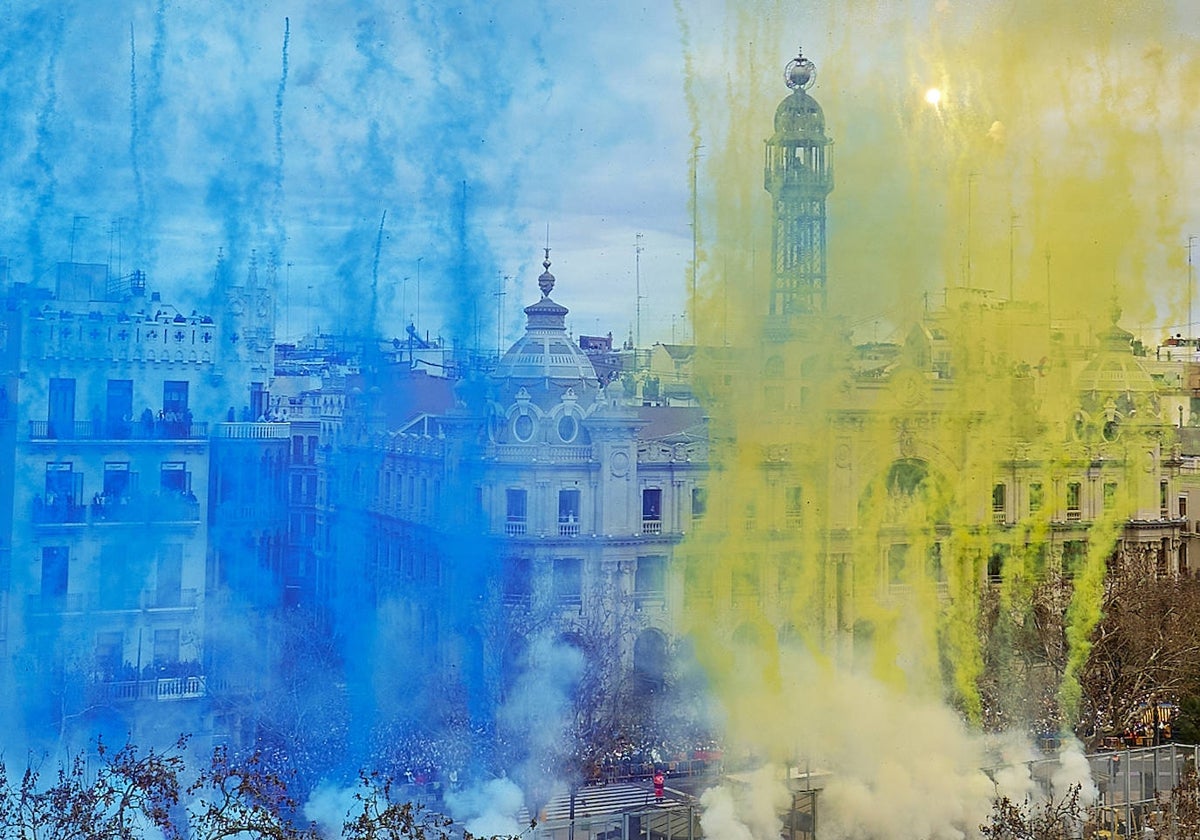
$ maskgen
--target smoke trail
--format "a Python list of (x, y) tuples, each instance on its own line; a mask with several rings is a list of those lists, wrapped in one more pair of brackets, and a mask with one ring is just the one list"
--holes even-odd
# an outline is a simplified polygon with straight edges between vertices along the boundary
[(57, 115), (58, 60), (63, 40), (65, 25), (64, 16), (59, 15), (55, 19), (50, 33), (43, 85), (43, 101), (37, 112), (35, 132), (36, 143), (31, 162), (36, 176), (32, 187), (35, 192), (35, 205), (28, 221), (26, 239), (34, 277), (40, 277), (45, 269), (44, 232), (57, 208), (58, 179), (53, 163), (55, 140), (51, 126)]
[(279, 84), (276, 92), (274, 112), (275, 155), (274, 166), (274, 188), (270, 215), (272, 220), (271, 243), (272, 258), (276, 264), (283, 261), (286, 242), (285, 225), (283, 219), (284, 163), (283, 120), (284, 96), (286, 91), (288, 75), (288, 49), (290, 37), (290, 20), (286, 16), (281, 55), (281, 70)]
[(129, 30), (130, 63), (129, 76), (130, 91), (129, 96), (130, 120), (130, 132), (129, 149), (136, 201), (136, 215), (134, 229), (138, 244), (135, 248), (133, 264), (137, 266), (140, 259), (145, 258), (140, 249), (141, 234), (147, 223), (147, 217), (144, 179), (141, 167), (140, 151), (143, 144), (141, 136), (141, 122), (138, 104), (138, 92), (136, 46), (134, 27), (131, 22)]

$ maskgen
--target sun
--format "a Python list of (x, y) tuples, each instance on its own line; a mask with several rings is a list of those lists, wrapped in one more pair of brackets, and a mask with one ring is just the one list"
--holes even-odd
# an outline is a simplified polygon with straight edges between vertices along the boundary
[(924, 97), (926, 102), (936, 107), (939, 105), (942, 97), (942, 92), (937, 88), (929, 88), (926, 92)]

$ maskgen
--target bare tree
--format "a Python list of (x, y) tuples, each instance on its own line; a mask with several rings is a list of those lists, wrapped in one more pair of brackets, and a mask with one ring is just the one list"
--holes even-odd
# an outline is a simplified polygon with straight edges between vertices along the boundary
[(1017, 803), (1007, 797), (1002, 797), (994, 802), (988, 821), (980, 826), (980, 833), (985, 840), (1074, 840), (1079, 837), (1088, 815), (1080, 803), (1080, 787), (1074, 784), (1062, 798), (1053, 798), (1030, 804)]

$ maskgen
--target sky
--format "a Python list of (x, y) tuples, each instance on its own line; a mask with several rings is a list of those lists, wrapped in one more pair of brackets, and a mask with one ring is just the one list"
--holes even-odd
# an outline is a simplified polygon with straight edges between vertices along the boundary
[[(1150, 120), (1151, 145), (1177, 130), (1173, 148), (1155, 150), (1166, 189), (1181, 191), (1200, 174), (1190, 113), (1195, 90), (1157, 84), (1151, 71), (1194, 80), (1194, 57), (1177, 48), (1198, 34), (1185, 3), (1094, 3), (1094, 17), (1111, 21), (1109, 59), (1096, 68), (1106, 90), (1079, 89), (1075, 60), (1052, 45), (1073, 40), (1072, 4), (880, 0), (845, 2), (518, 2), (450, 4), (411, 2), (169, 2), (163, 0), (33, 3), (10, 0), (0, 5), (0, 114), (0, 247), (13, 279), (46, 283), (59, 260), (109, 262), (119, 274), (141, 267), (165, 294), (203, 300), (220, 249), (240, 277), (254, 254), (261, 270), (275, 264), (279, 336), (370, 326), (387, 337), (417, 319), (420, 330), (486, 350), (514, 341), (523, 327), (522, 307), (533, 302), (548, 234), (557, 299), (572, 309), (569, 325), (576, 334), (640, 335), (642, 343), (689, 340), (694, 219), (698, 222), (701, 283), (713, 284), (722, 206), (731, 206), (718, 179), (736, 173), (756, 214), (769, 205), (761, 188), (761, 155), (775, 103), (786, 94), (780, 71), (800, 44), (819, 69), (812, 93), (826, 108), (838, 182), (830, 201), (831, 283), (857, 299), (856, 336), (869, 341), (915, 312), (924, 293), (963, 280), (965, 196), (971, 197), (977, 263), (1007, 264), (1003, 251), (1015, 239), (1019, 275), (1034, 276), (1052, 245), (1040, 242), (1027, 195), (990, 187), (992, 173), (964, 178), (962, 155), (920, 157), (921, 148), (966, 149), (965, 112), (999, 124), (979, 107), (1006, 105), (987, 85), (1050, 92), (1039, 104), (1044, 137), (1053, 134), (1054, 114), (1071, 123), (1067, 78), (1082, 100), (1100, 96), (1099, 118), (1110, 114), (1127, 78), (1135, 118)], [(1172, 250), (1152, 295), (1139, 286), (1133, 321), (1157, 328), (1182, 317), (1186, 236), (1200, 229), (1200, 214), (1180, 195), (1170, 217), (1148, 232)], [(912, 182), (945, 180), (944, 194), (896, 184), (898, 172)], [(904, 209), (920, 202), (933, 207), (924, 229)], [(920, 247), (936, 223), (954, 240)], [(932, 85), (948, 90), (936, 109), (922, 99)], [(916, 280), (879, 279), (881, 271), (914, 273)], [(751, 243), (754, 260), (770, 251), (763, 241)], [(691, 204), (695, 146), (698, 206)], [(1001, 275), (971, 282), (1004, 287)]]
[(169, 2), (6, 3), (2, 15), (0, 105), (6, 126), (0, 141), (0, 254), (8, 256), (13, 279), (46, 282), (58, 260), (111, 262), (115, 271), (148, 270), (151, 286), (185, 295), (211, 280), (219, 247), (241, 277), (253, 248), (261, 270), (278, 253), (279, 335), (362, 326), (364, 293), (378, 283), (381, 333), (398, 335), (420, 305), (421, 330), (494, 349), (498, 310), (505, 346), (524, 327), (520, 308), (535, 301), (548, 228), (558, 299), (572, 308), (576, 333), (612, 332), (621, 340), (635, 329), (635, 288), (640, 261), (643, 338), (668, 340), (674, 315), (683, 338), (683, 278), (690, 258), (688, 128), (682, 94), (683, 59), (675, 10), (666, 2), (450, 4), (360, 2), (170, 3)]

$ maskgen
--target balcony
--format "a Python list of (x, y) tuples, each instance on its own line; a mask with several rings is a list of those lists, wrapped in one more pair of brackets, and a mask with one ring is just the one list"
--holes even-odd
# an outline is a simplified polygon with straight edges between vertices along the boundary
[(992, 523), (998, 525), (1002, 525), (1006, 523), (1006, 515), (1004, 509), (993, 509), (992, 514)]
[(1066, 512), (1066, 520), (1069, 522), (1078, 522), (1082, 520), (1081, 510), (1077, 508), (1068, 508)]
[(248, 440), (289, 440), (291, 433), (290, 424), (285, 422), (225, 422), (214, 424), (214, 437), (225, 439)]
[(73, 499), (54, 496), (48, 504), (40, 495), (33, 498), (31, 509), (31, 521), (36, 525), (54, 525), (81, 524), (86, 521), (87, 508)]
[(662, 532), (662, 523), (661, 519), (653, 518), (643, 518), (642, 525), (642, 534), (647, 535), (660, 535)]
[(510, 520), (505, 523), (505, 534), (508, 536), (524, 536), (527, 532), (527, 524), (525, 520)]
[(129, 422), (79, 421), (69, 422), (29, 421), (29, 439), (33, 441), (59, 441), (63, 440), (100, 441), (133, 440), (138, 441), (173, 440), (202, 440), (208, 438), (209, 430), (208, 423), (177, 420), (156, 420)]
[(558, 524), (558, 530), (559, 536), (570, 537), (574, 537), (580, 534), (580, 524), (572, 519), (571, 520), (561, 521)]
[(101, 703), (131, 702), (140, 700), (165, 701), (203, 698), (206, 694), (206, 682), (203, 676), (178, 677), (117, 681), (96, 683), (91, 688), (94, 700)]

